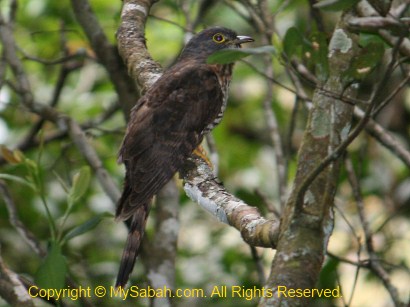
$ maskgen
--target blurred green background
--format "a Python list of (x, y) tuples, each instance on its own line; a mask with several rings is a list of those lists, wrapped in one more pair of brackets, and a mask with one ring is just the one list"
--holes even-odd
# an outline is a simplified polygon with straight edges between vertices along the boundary
[[(50, 227), (44, 205), (44, 200), (62, 236), (97, 216), (96, 226), (69, 240), (61, 248), (73, 281), (82, 287), (113, 286), (127, 232), (123, 224), (114, 222), (113, 215), (115, 206), (105, 194), (92, 174), (88, 180), (85, 160), (67, 136), (58, 137), (58, 128), (46, 122), (38, 135), (41, 144), (24, 150), (25, 163), (9, 163), (1, 161), (0, 172), (39, 184), (33, 189), (13, 179), (5, 181), (24, 225), (47, 247), (51, 240)], [(273, 92), (271, 106), (276, 115), (281, 134), (285, 140), (289, 171), (288, 178), (290, 185), (295, 170), (296, 156), (307, 118), (307, 107), (300, 103), (292, 136), (288, 138), (290, 123), (295, 104), (295, 95), (283, 86), (292, 87), (281, 53), (283, 36), (293, 26), (308, 40), (315, 26), (310, 17), (307, 0), (268, 1), (270, 13), (275, 15), (275, 39), (271, 43), (278, 52), (271, 57), (275, 80), (285, 86), (268, 83), (263, 75), (264, 63), (261, 55), (250, 56), (243, 62), (236, 63), (229, 102), (223, 121), (213, 132), (219, 159), (219, 177), (230, 192), (257, 208), (269, 218), (270, 214), (265, 201), (278, 204), (276, 165), (274, 151), (267, 128), (263, 105), (269, 86)], [(81, 123), (87, 124), (87, 137), (115, 182), (121, 187), (125, 168), (116, 164), (116, 157), (126, 126), (123, 115), (117, 105), (117, 97), (104, 69), (97, 61), (84, 33), (76, 21), (69, 1), (26, 0), (18, 2), (14, 35), (37, 102), (50, 104), (63, 64), (43, 64), (66, 55), (79, 55), (73, 63), (79, 67), (69, 72), (56, 108)], [(410, 198), (409, 169), (398, 159), (366, 134), (362, 134), (348, 149), (359, 172), (366, 211), (374, 237), (374, 244), (381, 258), (387, 261), (391, 280), (399, 289), (402, 298), (409, 294), (410, 236), (409, 210)], [(215, 285), (239, 285), (247, 288), (262, 287), (249, 246), (243, 242), (237, 230), (221, 223), (187, 198), (181, 189), (180, 224), (177, 263), (177, 288), (203, 288), (208, 294)], [(339, 260), (346, 259), (356, 262), (364, 251), (362, 229), (346, 174), (342, 173), (336, 204), (336, 224), (329, 245), (329, 251), (340, 258), (328, 257), (318, 286), (328, 288), (340, 285), (346, 300), (352, 296), (351, 306), (390, 306), (389, 296), (382, 283), (366, 270)], [(184, 28), (196, 17), (201, 1), (160, 1), (151, 10), (146, 29), (147, 46), (154, 59), (166, 68), (174, 62), (186, 39)], [(10, 149), (16, 148), (39, 118), (26, 110), (10, 87), (3, 84), (0, 90), (0, 143)], [(6, 207), (0, 202), (0, 242), (3, 261), (14, 271), (31, 278), (37, 274), (43, 260), (36, 256), (11, 225)], [(239, 34), (254, 36), (254, 47), (262, 46), (260, 34), (237, 12), (246, 12), (239, 1), (217, 1), (201, 19), (195, 30), (211, 25), (219, 25), (234, 28)], [(120, 21), (121, 1), (93, 0), (91, 4), (100, 24), (110, 41), (115, 44), (115, 34)], [(380, 121), (408, 146), (409, 142), (410, 121), (399, 122), (394, 108), (401, 108), (400, 116), (409, 116), (410, 105), (407, 88), (389, 110), (390, 118), (381, 116)], [(258, 299), (228, 298), (178, 299), (177, 306), (254, 306)], [(63, 223), (74, 175), (83, 173), (84, 189), (73, 203), (67, 218)], [(265, 275), (268, 275), (274, 254), (273, 250), (257, 248)], [(325, 27), (324, 40), (331, 35), (338, 13), (327, 12), (323, 14)], [(138, 260), (131, 279), (132, 284), (145, 285), (142, 263)], [(342, 299), (311, 302), (316, 306), (343, 306)], [(128, 299), (123, 306), (148, 306), (148, 299)], [(114, 305), (113, 299), (90, 299), (101, 307)], [(1, 13), (7, 17), (11, 1), (0, 1)], [(116, 111), (100, 122), (100, 115), (113, 107)], [(153, 221), (148, 220), (147, 237), (153, 232)], [(7, 67), (4, 80), (13, 80)], [(81, 305), (78, 301), (68, 301), (69, 305)], [(307, 84), (306, 91), (310, 95), (313, 89)]]

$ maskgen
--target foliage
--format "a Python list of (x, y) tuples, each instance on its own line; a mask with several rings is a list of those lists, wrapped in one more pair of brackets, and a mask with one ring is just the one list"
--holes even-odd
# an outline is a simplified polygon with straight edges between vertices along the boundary
[[(21, 229), (13, 223), (10, 207), (0, 203), (0, 233), (1, 255), (8, 268), (44, 288), (112, 286), (126, 236), (126, 226), (114, 222), (115, 203), (98, 178), (97, 171), (79, 148), (66, 126), (65, 115), (79, 123), (90, 145), (98, 155), (101, 166), (120, 190), (124, 169), (116, 164), (116, 155), (126, 127), (118, 94), (106, 66), (97, 57), (73, 10), (73, 2), (45, 1), (0, 1), (1, 26), (10, 21), (20, 60), (28, 78), (35, 101), (59, 111), (62, 116), (55, 122), (43, 118), (24, 104), (18, 79), (3, 55), (0, 64), (0, 140), (2, 144), (0, 162), (0, 183), (10, 194), (3, 193), (4, 204), (9, 200), (14, 206), (19, 221), (41, 247), (43, 253), (35, 254), (26, 240), (21, 240)], [(222, 122), (213, 132), (217, 147), (207, 146), (219, 159), (218, 175), (229, 191), (259, 209), (266, 217), (282, 211), (280, 183), (290, 189), (296, 170), (297, 157), (315, 88), (328, 80), (330, 71), (328, 52), (335, 21), (342, 11), (354, 6), (358, 1), (321, 1), (310, 8), (307, 1), (257, 1), (266, 4), (267, 15), (275, 15), (275, 26), (252, 24), (252, 14), (263, 16), (250, 1), (184, 1), (159, 1), (152, 9), (146, 28), (148, 49), (156, 60), (166, 67), (173, 63), (191, 29), (198, 30), (205, 25), (222, 25), (233, 28), (240, 34), (253, 36), (257, 42), (250, 48), (220, 52), (209, 59), (210, 63), (223, 63), (242, 59), (235, 67), (228, 108)], [(322, 288), (341, 287), (344, 298), (313, 302), (311, 306), (385, 306), (392, 301), (381, 280), (369, 264), (369, 258), (377, 256), (403, 301), (409, 293), (405, 285), (410, 283), (409, 164), (397, 153), (403, 150), (409, 157), (410, 107), (404, 80), (408, 82), (408, 55), (401, 53), (378, 32), (361, 31), (360, 36), (360, 52), (341, 76), (347, 87), (356, 87), (358, 94), (353, 103), (364, 109), (378, 87), (378, 103), (372, 116), (381, 125), (360, 134), (339, 159), (345, 164), (340, 175), (335, 205), (335, 228), (329, 243), (328, 254), (318, 284)], [(181, 222), (176, 265), (176, 288), (199, 288), (208, 291), (216, 285), (239, 286), (249, 289), (264, 286), (258, 266), (266, 278), (275, 252), (257, 247), (255, 255), (243, 241), (237, 230), (218, 222), (187, 198), (181, 190), (179, 218)], [(106, 0), (90, 1), (96, 17), (111, 44), (116, 44), (115, 34), (120, 22), (121, 3)], [(131, 284), (147, 285), (142, 261), (137, 261)], [(223, 299), (226, 305), (254, 306), (259, 298), (248, 300), (229, 296)], [(86, 301), (103, 306), (112, 306), (112, 299), (91, 297)], [(152, 241), (157, 230), (154, 218), (148, 222), (148, 237)], [(148, 300), (128, 299), (129, 306), (148, 306)], [(285, 165), (280, 164), (275, 146), (283, 147)], [(286, 178), (278, 179), (278, 167), (286, 167)], [(272, 111), (277, 127), (270, 125), (267, 108)], [(200, 305), (202, 300), (184, 298), (179, 301)], [(374, 253), (365, 246), (372, 233)], [(211, 306), (220, 306), (221, 299), (207, 299)], [(281, 138), (283, 144), (273, 144), (274, 133)], [(390, 137), (394, 139), (392, 148), (383, 140)], [(343, 93), (328, 93), (343, 99)], [(375, 298), (371, 303), (367, 299), (369, 293)], [(358, 183), (353, 183), (352, 174), (356, 174)], [(361, 120), (356, 116), (353, 125)]]

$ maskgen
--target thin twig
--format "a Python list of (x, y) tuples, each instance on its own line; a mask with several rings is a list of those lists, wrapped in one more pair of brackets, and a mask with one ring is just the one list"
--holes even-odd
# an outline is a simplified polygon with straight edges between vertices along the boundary
[[(54, 88), (53, 94), (51, 100), (49, 104), (52, 107), (56, 107), (59, 101), (59, 99), (66, 81), (70, 73), (81, 66), (78, 66), (72, 69), (66, 67), (68, 66), (63, 65), (60, 70), (56, 84)], [(41, 129), (46, 119), (40, 118), (31, 128), (29, 132), (21, 142), (19, 147), (24, 147), (28, 144), (32, 143), (37, 134)]]
[[(119, 103), (115, 102), (107, 108), (108, 109), (97, 118), (83, 123), (80, 125), (82, 130), (86, 131), (91, 129), (95, 129), (111, 133), (120, 133), (116, 131), (110, 131), (98, 127), (111, 118), (120, 108)], [(60, 130), (53, 132), (44, 135), (41, 141), (43, 145), (45, 145), (55, 141), (58, 141), (68, 137), (68, 130)], [(28, 138), (28, 134), (23, 140), (19, 142), (15, 148), (23, 152), (36, 147), (40, 144), (40, 140), (36, 138)], [(4, 157), (0, 157), (0, 166), (7, 162)], [(123, 130), (121, 134), (123, 135)]]
[(257, 275), (258, 273), (258, 278), (260, 285), (265, 285), (266, 279), (264, 271), (264, 266), (261, 258), (256, 247), (249, 245), (251, 251), (252, 257), (254, 261), (256, 267)]
[[(390, 152), (400, 159), (406, 166), (410, 168), (410, 151), (405, 148), (402, 143), (399, 142), (397, 138), (396, 138), (383, 127), (374, 120), (370, 119), (366, 125), (365, 129), (367, 133), (368, 133), (374, 138), (382, 145), (387, 148)], [(360, 119), (364, 117), (364, 111), (357, 107), (354, 110), (354, 114), (356, 118)]]
[[(277, 174), (276, 172), (278, 197), (282, 209), (286, 203), (287, 193), (287, 162), (285, 158), (282, 139), (276, 115), (272, 107), (273, 95), (273, 84), (270, 80), (274, 79), (273, 65), (271, 55), (265, 55), (263, 58), (264, 68), (265, 66), (264, 73), (268, 78), (266, 79), (267, 87), (267, 91), (263, 101), (263, 109), (267, 128), (274, 152), (276, 165), (277, 165)], [(244, 0), (239, 1), (246, 7), (255, 26), (258, 32), (262, 33), (262, 43), (266, 45), (270, 44), (273, 33), (273, 17), (268, 11), (268, 5), (267, 1), (263, 0), (258, 1), (256, 5), (250, 1)]]
[(105, 169), (94, 148), (89, 143), (84, 133), (79, 125), (74, 120), (59, 112), (54, 108), (47, 105), (41, 104), (35, 101), (31, 88), (30, 83), (20, 60), (17, 56), (17, 48), (12, 33), (11, 29), (5, 22), (0, 13), (0, 40), (3, 44), (6, 58), (11, 69), (17, 81), (16, 88), (21, 97), (22, 104), (33, 113), (37, 114), (42, 118), (50, 121), (57, 125), (61, 131), (68, 131), (74, 143), (95, 172), (101, 184), (107, 195), (111, 198), (114, 203), (118, 200), (120, 193), (116, 185)]
[(20, 48), (20, 53), (21, 51), (24, 56), (23, 60), (28, 60), (36, 62), (41, 64), (48, 65), (54, 65), (67, 63), (73, 60), (81, 60), (85, 58), (91, 59), (95, 60), (95, 59), (87, 55), (87, 53), (80, 50), (77, 53), (69, 55), (66, 55), (60, 58), (51, 60), (47, 59), (44, 59), (30, 55), (26, 53), (22, 50)]
[[(377, 33), (381, 36), (383, 40), (391, 46), (396, 46), (399, 39), (395, 36), (389, 31), (382, 28), (380, 28)], [(360, 1), (359, 5), (357, 5), (357, 10), (359, 15), (363, 17), (371, 17), (374, 12), (374, 8), (369, 10), (369, 4), (365, 1)], [(400, 52), (405, 56), (410, 57), (410, 40), (407, 38), (405, 38), (399, 48)], [(394, 17), (398, 17), (406, 10), (402, 10), (408, 6), (408, 3), (406, 3), (401, 6), (399, 5), (397, 10), (391, 10), (390, 15)]]
[(16, 206), (12, 198), (6, 185), (3, 181), (0, 181), (0, 190), (8, 212), (10, 224), (13, 226), (23, 239), (31, 248), (35, 253), (41, 257), (44, 257), (47, 253), (43, 247), (40, 242), (30, 230), (24, 225), (19, 218)]
[[(276, 116), (271, 106), (273, 98), (273, 90), (272, 85), (268, 80), (268, 89), (264, 100), (263, 101), (263, 108), (266, 120), (267, 127), (272, 144), (274, 150), (277, 167), (277, 175), (278, 195), (282, 209), (286, 202), (287, 192), (287, 165), (286, 160), (284, 156), (282, 140), (281, 136), (279, 132), (279, 128)], [(266, 69), (265, 73), (269, 76), (273, 76), (273, 71), (272, 64), (270, 60), (270, 56), (265, 58)]]
[(252, 20), (248, 15), (244, 14), (243, 10), (240, 10), (237, 6), (236, 8), (237, 2), (230, 1), (226, 0), (223, 0), (224, 5), (225, 5), (235, 12), (235, 14), (236, 14), (240, 17), (247, 22), (252, 23)]
[(128, 118), (131, 109), (137, 100), (138, 94), (135, 84), (128, 75), (126, 68), (118, 55), (116, 46), (112, 45), (105, 34), (96, 17), (88, 0), (71, 0), (71, 5), (76, 18), (84, 31), (99, 61), (106, 70), (111, 81), (118, 96), (118, 100), (120, 103), (124, 113), (125, 118)]
[(187, 32), (192, 33), (193, 33), (193, 29), (192, 29), (189, 27), (182, 26), (181, 24), (163, 17), (154, 15), (153, 14), (149, 14), (149, 18), (152, 19), (154, 19), (168, 24), (172, 25), (181, 30), (185, 33)]
[(366, 258), (366, 260), (362, 260), (358, 262), (357, 261), (353, 261), (349, 259), (343, 258), (331, 252), (327, 251), (327, 254), (328, 256), (333, 258), (340, 262), (363, 268), (369, 268), (369, 262)]
[(407, 86), (410, 79), (410, 71), (405, 78), (399, 83), (395, 89), (391, 91), (389, 95), (378, 105), (372, 113), (372, 117), (374, 117), (389, 103), (390, 103), (393, 98), (406, 86)]
[(365, 243), (367, 251), (369, 255), (369, 267), (373, 273), (381, 279), (384, 285), (388, 291), (390, 295), (392, 300), (397, 307), (404, 306), (404, 303), (400, 302), (398, 291), (396, 287), (391, 283), (390, 278), (388, 274), (381, 264), (375, 252), (372, 240), (373, 236), (366, 218), (364, 210), (364, 203), (359, 182), (354, 170), (352, 162), (350, 159), (346, 159), (346, 169), (348, 174), (348, 178), (353, 191), (354, 198), (355, 198), (360, 220), (362, 225), (365, 236)]
[[(382, 126), (375, 121), (376, 120), (370, 118), (367, 123), (365, 128), (367, 133), (368, 133), (377, 140), (380, 144), (384, 146), (388, 149), (410, 168), (410, 152), (390, 133)], [(311, 105), (310, 99), (304, 90), (299, 80), (293, 72), (292, 70), (288, 70), (290, 76), (296, 89), (295, 99), (300, 99), (306, 103), (309, 109)], [(356, 105), (354, 109), (354, 114), (355, 118), (361, 120), (364, 116), (365, 112), (358, 106)], [(393, 95), (389, 95), (381, 104), (390, 101), (393, 97)], [(354, 99), (355, 102), (363, 105), (361, 100)], [(405, 84), (404, 80), (402, 83)], [(406, 76), (406, 81), (408, 81)]]
[(102, 187), (105, 192), (110, 198), (114, 204), (117, 202), (120, 196), (120, 192), (118, 188), (107, 171), (104, 167), (102, 162), (98, 156), (94, 148), (90, 144), (86, 137), (85, 133), (78, 124), (73, 120), (67, 117), (65, 121), (71, 138), (77, 148), (84, 157), (95, 173)]
[(280, 213), (273, 202), (269, 199), (267, 195), (266, 195), (259, 189), (255, 189), (255, 195), (256, 195), (261, 198), (263, 205), (277, 218), (280, 219), (281, 214)]

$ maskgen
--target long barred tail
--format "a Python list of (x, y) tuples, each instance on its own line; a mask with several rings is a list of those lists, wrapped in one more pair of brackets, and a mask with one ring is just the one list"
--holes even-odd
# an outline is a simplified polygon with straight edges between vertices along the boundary
[(141, 243), (143, 238), (145, 227), (149, 212), (150, 208), (150, 202), (139, 206), (131, 218), (131, 222), (129, 227), (129, 231), (125, 247), (123, 253), (115, 285), (116, 288), (120, 287), (124, 288), (134, 267), (135, 261), (139, 253)]

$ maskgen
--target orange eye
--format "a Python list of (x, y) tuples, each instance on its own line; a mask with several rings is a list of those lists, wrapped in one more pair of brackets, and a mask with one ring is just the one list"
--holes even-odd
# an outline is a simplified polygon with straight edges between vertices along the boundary
[(213, 37), (213, 41), (217, 43), (222, 43), (226, 40), (225, 39), (224, 35), (223, 35), (219, 33), (215, 34)]

